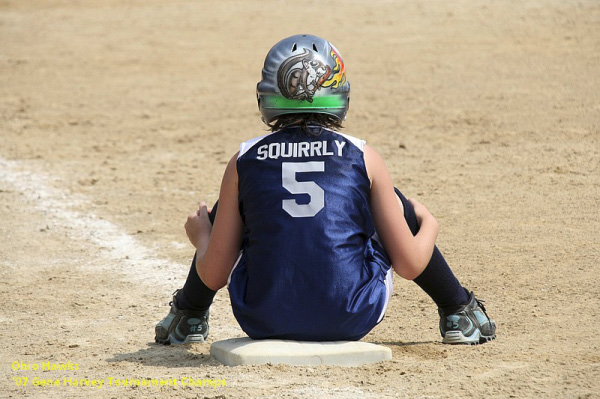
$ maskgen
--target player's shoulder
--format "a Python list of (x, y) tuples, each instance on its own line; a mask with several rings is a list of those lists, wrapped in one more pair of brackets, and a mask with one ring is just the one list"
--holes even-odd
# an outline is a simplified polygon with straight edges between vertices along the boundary
[(336, 131), (329, 131), (334, 134), (342, 137), (351, 143), (359, 149), (364, 152), (364, 151), (366, 144), (366, 140), (361, 139), (349, 134), (343, 133)]
[(274, 133), (267, 133), (269, 134), (262, 135), (243, 142), (240, 145), (240, 149), (237, 155), (238, 159), (248, 152), (251, 149), (257, 144)]

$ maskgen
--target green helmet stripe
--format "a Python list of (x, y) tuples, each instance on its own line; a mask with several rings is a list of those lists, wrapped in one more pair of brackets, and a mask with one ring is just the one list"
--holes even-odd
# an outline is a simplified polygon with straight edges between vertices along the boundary
[(290, 99), (278, 96), (273, 96), (265, 95), (261, 97), (262, 107), (272, 109), (316, 109), (339, 108), (346, 108), (346, 100), (345, 96), (338, 95), (332, 96), (313, 97), (312, 103), (306, 100)]

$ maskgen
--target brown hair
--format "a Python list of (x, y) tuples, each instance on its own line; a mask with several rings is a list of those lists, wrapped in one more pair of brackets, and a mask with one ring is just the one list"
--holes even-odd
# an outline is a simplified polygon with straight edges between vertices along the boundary
[(331, 115), (319, 113), (297, 113), (293, 114), (286, 114), (278, 116), (274, 120), (267, 124), (272, 132), (289, 127), (300, 127), (304, 133), (310, 136), (317, 136), (321, 133), (313, 128), (315, 127), (322, 127), (334, 130), (339, 130), (343, 128), (342, 121), (336, 117)]

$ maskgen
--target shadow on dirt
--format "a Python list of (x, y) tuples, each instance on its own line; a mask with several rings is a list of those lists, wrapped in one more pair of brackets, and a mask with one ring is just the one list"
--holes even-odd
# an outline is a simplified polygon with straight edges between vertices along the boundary
[(441, 342), (437, 341), (407, 342), (397, 341), (381, 341), (372, 343), (389, 347), (392, 349), (393, 357), (409, 356), (421, 359), (434, 360), (440, 360), (448, 357), (447, 349)]
[[(108, 358), (106, 362), (122, 362), (137, 363), (147, 366), (159, 366), (173, 368), (178, 367), (183, 368), (187, 367), (210, 366), (221, 366), (219, 362), (208, 354), (209, 344), (183, 345), (171, 345), (167, 346), (154, 343), (148, 343), (146, 348), (140, 349), (135, 352), (114, 354), (112, 358)], [(208, 353), (195, 353), (195, 351), (205, 350)]]
[(370, 343), (386, 346), (403, 347), (419, 345), (425, 345), (436, 344), (439, 342), (435, 341), (429, 341), (413, 342), (391, 341), (374, 341)]

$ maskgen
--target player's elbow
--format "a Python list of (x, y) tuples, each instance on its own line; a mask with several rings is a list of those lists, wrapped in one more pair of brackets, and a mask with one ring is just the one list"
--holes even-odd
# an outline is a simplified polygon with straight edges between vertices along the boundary
[(413, 280), (419, 276), (423, 271), (427, 265), (430, 257), (426, 259), (421, 256), (411, 256), (413, 257), (401, 259), (393, 263), (394, 270), (398, 275), (407, 280)]
[(220, 275), (209, 268), (206, 267), (203, 260), (197, 260), (196, 265), (196, 270), (199, 277), (205, 285), (213, 291), (217, 291), (222, 288), (227, 284), (227, 278)]
[(407, 280), (413, 280), (419, 276), (422, 272), (424, 268), (419, 266), (410, 266), (400, 265), (396, 267), (394, 264), (394, 269), (398, 275)]

